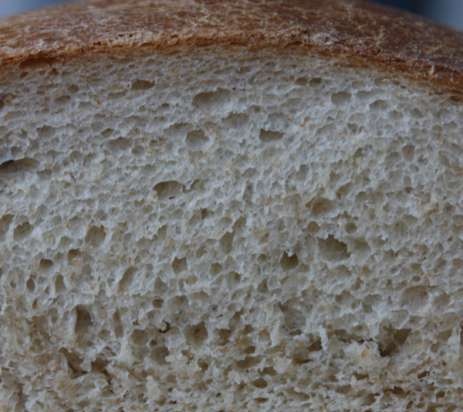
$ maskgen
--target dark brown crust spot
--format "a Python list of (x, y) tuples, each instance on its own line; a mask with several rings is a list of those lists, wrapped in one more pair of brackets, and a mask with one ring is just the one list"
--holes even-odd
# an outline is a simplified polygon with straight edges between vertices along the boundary
[(52, 65), (55, 61), (56, 63), (56, 58), (47, 55), (43, 53), (40, 53), (35, 55), (31, 55), (27, 57), (23, 60), (21, 61), (20, 66), (21, 69), (31, 69), (48, 65)]

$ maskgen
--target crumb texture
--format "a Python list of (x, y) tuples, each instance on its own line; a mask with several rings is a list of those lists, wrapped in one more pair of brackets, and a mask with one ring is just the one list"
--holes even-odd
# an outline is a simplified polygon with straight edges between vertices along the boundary
[(462, 105), (407, 83), (399, 83), (376, 72), (343, 68), (311, 56), (276, 56), (263, 52), (204, 50), (194, 56), (184, 53), (128, 58), (96, 58), (13, 70), (0, 78), (0, 411), (279, 411), (459, 411), (463, 397), (462, 317), (463, 311), (463, 125)]

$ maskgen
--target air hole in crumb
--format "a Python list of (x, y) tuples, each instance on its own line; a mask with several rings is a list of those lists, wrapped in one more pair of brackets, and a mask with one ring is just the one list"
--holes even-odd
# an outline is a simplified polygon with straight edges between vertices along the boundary
[(236, 361), (236, 367), (241, 370), (245, 370), (255, 366), (259, 364), (261, 360), (262, 359), (258, 356), (246, 356), (244, 359)]
[(201, 370), (204, 372), (209, 368), (209, 364), (206, 360), (202, 359), (199, 359), (197, 363)]
[[(207, 293), (203, 291), (201, 291), (197, 292), (191, 293), (190, 297), (193, 302), (196, 301), (197, 301), (203, 304), (210, 301), (210, 297)], [(196, 280), (198, 279), (195, 276)]]
[(88, 333), (89, 330), (92, 325), (92, 321), (91, 316), (88, 310), (82, 305), (77, 305), (75, 309), (76, 314), (76, 318), (74, 331), (76, 336), (81, 337)]
[(123, 324), (118, 311), (115, 311), (113, 315), (114, 332), (117, 338), (118, 337), (122, 337), (124, 333), (124, 331)]
[(259, 378), (254, 381), (253, 380), (253, 385), (258, 388), (264, 388), (268, 385), (266, 380), (262, 378)]
[(21, 158), (23, 159), (8, 160), (0, 164), (0, 175), (6, 175), (19, 174), (34, 170), (37, 167), (38, 163), (36, 160), (28, 158)]
[(347, 233), (351, 234), (355, 232), (356, 232), (357, 228), (356, 224), (353, 222), (349, 222), (345, 224), (345, 229)]
[(360, 256), (360, 257), (364, 257), (368, 255), (370, 251), (370, 248), (368, 243), (363, 239), (353, 239), (350, 245), (351, 249), (352, 252)]
[(283, 133), (278, 131), (267, 130), (265, 129), (261, 129), (260, 132), (259, 137), (261, 141), (266, 142), (272, 142), (280, 140), (283, 138)]
[(157, 277), (154, 283), (154, 289), (156, 293), (160, 294), (164, 294), (167, 290), (167, 285), (158, 277)]
[(305, 86), (308, 84), (308, 80), (307, 77), (300, 77), (295, 80), (295, 84), (301, 86)]
[(360, 126), (354, 123), (349, 123), (348, 122), (347, 127), (352, 134), (358, 134), (363, 128)]
[(235, 288), (240, 282), (241, 278), (241, 275), (237, 272), (233, 271), (227, 274), (227, 286), (231, 289)]
[(193, 275), (189, 275), (191, 276), (187, 276), (184, 281), (185, 281), (186, 284), (191, 286), (192, 285), (196, 283), (197, 283), (198, 279), (197, 276)]
[(130, 338), (131, 338), (132, 343), (137, 346), (146, 346), (149, 337), (146, 331), (142, 329), (135, 329), (132, 333)]
[(302, 164), (299, 168), (295, 175), (294, 174), (295, 178), (296, 179), (300, 181), (304, 181), (306, 180), (309, 169), (309, 168), (306, 164)]
[(199, 129), (196, 129), (191, 131), (187, 133), (186, 140), (187, 145), (191, 148), (196, 149), (198, 149), (204, 146), (208, 143), (209, 139), (203, 131)]
[(323, 258), (329, 261), (335, 261), (347, 259), (350, 255), (348, 251), (347, 245), (343, 242), (336, 239), (333, 235), (329, 235), (327, 239), (318, 239), (318, 243), (320, 252), (322, 257)]
[(194, 107), (205, 110), (216, 109), (226, 103), (230, 98), (230, 91), (223, 89), (216, 89), (218, 90), (207, 92), (203, 92), (198, 94), (194, 97), (192, 102)]
[(118, 283), (118, 290), (121, 294), (122, 293), (128, 290), (132, 282), (136, 271), (135, 267), (130, 267), (126, 269)]
[(280, 259), (280, 265), (283, 270), (290, 270), (296, 267), (299, 263), (299, 261), (297, 255), (295, 254), (290, 255), (286, 252), (284, 252)]
[(60, 274), (58, 274), (55, 278), (55, 292), (58, 293), (64, 290), (65, 288), (64, 280), (62, 275)]
[(187, 260), (184, 256), (184, 258), (179, 258), (175, 257), (172, 262), (171, 264), (172, 268), (175, 273), (179, 273), (186, 270), (187, 268)]
[(404, 158), (405, 159), (409, 161), (413, 160), (414, 156), (415, 149), (413, 145), (406, 145), (402, 147), (402, 154)]
[(105, 128), (107, 129), (104, 129), (101, 133), (104, 138), (108, 138), (109, 137), (114, 133), (114, 130), (110, 128)]
[[(371, 393), (368, 394), (363, 397), (362, 401), (362, 405), (367, 406), (371, 405), (376, 402), (376, 398), (375, 394)], [(370, 410), (371, 412), (371, 409)]]
[(105, 375), (108, 379), (109, 381), (110, 376), (106, 368), (109, 362), (105, 359), (100, 357), (98, 357), (93, 361), (91, 362), (91, 366), (92, 372), (96, 372)]
[[(433, 303), (436, 309), (440, 310), (442, 308), (446, 306), (450, 303), (450, 298), (448, 294), (444, 292), (443, 293), (434, 299)], [(462, 341), (463, 343), (463, 338)]]
[(180, 296), (175, 296), (167, 303), (169, 303), (169, 307), (171, 311), (179, 312), (185, 310), (188, 306), (188, 301), (187, 297), (183, 295), (178, 295)]
[(387, 109), (388, 107), (388, 105), (386, 101), (380, 99), (375, 101), (370, 104), (370, 109), (376, 111), (382, 111)]
[(39, 269), (42, 271), (48, 271), (52, 268), (53, 264), (54, 264), (52, 260), (43, 258), (45, 259), (41, 259), (39, 263)]
[(306, 322), (306, 318), (303, 312), (296, 308), (295, 303), (289, 300), (288, 302), (280, 304), (279, 306), (284, 316), (284, 324), (285, 328), (289, 331), (289, 334), (293, 336), (300, 335), (302, 330), (304, 327)]
[(341, 91), (343, 92), (338, 92), (333, 94), (331, 97), (332, 102), (336, 105), (340, 105), (345, 104), (351, 99), (351, 95), (349, 92)]
[(220, 240), (220, 245), (222, 249), (222, 251), (226, 254), (228, 254), (232, 251), (233, 245), (234, 232), (226, 232), (222, 237)]
[(45, 126), (40, 127), (37, 129), (37, 133), (39, 137), (39, 138), (43, 139), (52, 137), (55, 133), (55, 129), (49, 126), (45, 125)]
[(169, 354), (169, 351), (167, 347), (163, 345), (152, 348), (151, 355), (155, 362), (159, 364), (164, 364), (166, 363), (166, 359)]
[(408, 394), (409, 396), (409, 392), (400, 387), (396, 386), (393, 387), (385, 391), (386, 393), (389, 392), (395, 396), (399, 397), (400, 398), (405, 398)]
[(403, 118), (403, 114), (400, 112), (396, 110), (391, 110), (389, 114), (390, 117), (395, 121), (397, 121)]
[(13, 215), (9, 214), (4, 214), (0, 219), (0, 240), (2, 240), (5, 236), (9, 229), (11, 223), (13, 219)]
[(205, 325), (203, 321), (201, 323), (187, 327), (185, 331), (185, 336), (188, 343), (193, 345), (195, 346), (199, 346), (204, 343), (208, 336), (208, 333)]
[(67, 256), (68, 262), (72, 265), (74, 265), (79, 262), (81, 256), (81, 252), (77, 249), (70, 249), (68, 252)]
[(311, 223), (310, 221), (307, 227), (307, 231), (311, 234), (313, 235), (317, 233), (318, 233), (319, 229), (320, 229), (319, 225), (315, 222), (312, 221)]
[(190, 190), (193, 191), (203, 191), (205, 188), (205, 181), (201, 179), (196, 179), (191, 183)]
[(230, 338), (231, 334), (231, 330), (227, 329), (217, 329), (216, 333), (217, 339), (217, 343), (219, 346), (223, 346), (229, 343)]
[(321, 339), (319, 336), (312, 336), (307, 348), (309, 352), (315, 352), (320, 351), (322, 350), (322, 346)]
[(309, 348), (310, 347), (299, 344), (294, 350), (292, 354), (292, 362), (296, 365), (302, 365), (312, 361)]
[(69, 369), (73, 378), (79, 377), (85, 373), (81, 365), (82, 364), (82, 360), (79, 355), (78, 355), (74, 352), (68, 350), (64, 348), (61, 348), (58, 352), (62, 353), (66, 360)]
[(180, 194), (184, 191), (184, 185), (177, 181), (171, 180), (173, 181), (168, 181), (160, 182), (155, 185), (153, 189), (157, 194), (160, 199), (172, 199), (176, 196)]
[(243, 127), (247, 124), (249, 120), (249, 116), (247, 114), (243, 113), (231, 113), (224, 119), (224, 123), (226, 127), (233, 128), (239, 128)]
[(29, 222), (25, 222), (15, 227), (13, 236), (14, 240), (21, 240), (28, 236), (32, 231), (32, 227)]
[(275, 376), (277, 375), (277, 371), (272, 367), (264, 367), (261, 372), (261, 374), (271, 376)]
[(220, 263), (216, 262), (212, 264), (210, 268), (210, 273), (215, 276), (219, 274), (222, 270), (222, 265)]
[(256, 348), (254, 347), (256, 346), (251, 345), (244, 348), (242, 352), (246, 354), (250, 354), (254, 353)]
[(321, 85), (323, 83), (323, 79), (318, 77), (313, 77), (315, 78), (311, 78), (309, 82), (309, 85), (313, 87)]
[(153, 298), (152, 304), (154, 308), (162, 308), (164, 301), (163, 299), (159, 298), (155, 298), (154, 300)]
[(153, 81), (143, 80), (138, 79), (133, 81), (131, 86), (132, 90), (145, 90), (149, 89), (153, 87), (155, 83)]
[(402, 305), (409, 307), (414, 310), (417, 310), (423, 306), (428, 302), (429, 297), (427, 288), (424, 286), (417, 286), (408, 288), (402, 293), (401, 300)]
[(187, 133), (193, 126), (189, 123), (183, 122), (175, 122), (170, 125), (164, 132), (167, 137), (172, 138), (183, 138)]
[(436, 398), (439, 399), (444, 398), (446, 396), (446, 392), (442, 390), (436, 393)]
[(31, 277), (29, 277), (26, 283), (26, 286), (29, 292), (33, 292), (35, 289), (35, 282), (33, 278)]
[(334, 207), (334, 205), (332, 201), (328, 199), (324, 198), (315, 198), (306, 205), (315, 216), (317, 216), (325, 214), (331, 211)]
[(453, 332), (453, 329), (448, 329), (448, 330), (441, 332), (437, 335), (437, 339), (442, 342), (446, 343), (451, 336)]
[(336, 197), (339, 199), (345, 198), (346, 196), (350, 191), (352, 187), (351, 183), (347, 183), (342, 186), (336, 191)]
[(109, 148), (114, 151), (123, 151), (128, 149), (131, 145), (131, 143), (129, 139), (120, 137), (119, 138), (113, 139), (108, 141), (107, 143)]
[(168, 229), (168, 225), (167, 224), (163, 224), (165, 225), (160, 226), (158, 230), (157, 229), (156, 237), (157, 239), (155, 240), (161, 241), (165, 240), (167, 233)]
[(94, 247), (97, 247), (101, 245), (105, 239), (106, 235), (106, 231), (104, 226), (100, 225), (102, 226), (90, 226), (90, 227), (87, 232), (85, 239), (85, 241)]
[(68, 95), (61, 95), (55, 99), (55, 104), (60, 105), (64, 105), (68, 103), (71, 99), (72, 98)]
[(70, 84), (67, 88), (70, 93), (74, 94), (78, 92), (79, 90), (79, 89), (78, 85), (74, 84)]
[(259, 283), (257, 290), (258, 292), (266, 294), (268, 291), (268, 284), (266, 278)]
[[(400, 155), (398, 152), (394, 151), (389, 153), (388, 154), (384, 160), (387, 167), (390, 167), (396, 164), (400, 161)], [(392, 172), (391, 175), (393, 176)], [(361, 192), (364, 193), (366, 192)]]
[(384, 357), (391, 356), (399, 352), (401, 348), (405, 343), (411, 331), (410, 329), (395, 329), (389, 326), (386, 326), (381, 328), (379, 339), (379, 351), (381, 356)]
[(166, 112), (166, 111), (170, 110), (171, 106), (169, 103), (165, 102), (166, 103), (162, 103), (158, 108), (158, 111), (162, 112)]

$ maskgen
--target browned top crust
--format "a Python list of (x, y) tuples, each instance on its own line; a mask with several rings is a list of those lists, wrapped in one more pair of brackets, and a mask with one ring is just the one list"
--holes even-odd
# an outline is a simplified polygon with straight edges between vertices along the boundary
[(337, 58), (348, 63), (369, 67), (373, 66), (389, 72), (400, 72), (405, 76), (444, 88), (458, 94), (463, 94), (463, 34), (431, 23), (415, 16), (355, 0), (95, 0), (91, 0), (83, 3), (53, 8), (9, 18), (0, 22), (0, 67), (4, 68), (13, 63), (30, 63), (70, 58), (93, 52), (131, 51), (148, 46), (153, 49), (165, 51), (181, 47), (221, 46), (226, 47), (237, 45), (252, 48), (274, 48), (278, 51), (291, 47)]

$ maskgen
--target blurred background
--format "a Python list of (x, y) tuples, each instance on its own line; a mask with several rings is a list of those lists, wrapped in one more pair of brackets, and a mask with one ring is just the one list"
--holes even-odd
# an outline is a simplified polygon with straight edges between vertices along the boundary
[[(440, 23), (459, 29), (463, 29), (463, 0), (370, 0), (370, 1), (402, 8), (415, 13), (421, 14)], [(47, 5), (66, 2), (66, 0), (0, 0), (0, 17), (15, 14), (25, 10), (38, 8)]]

